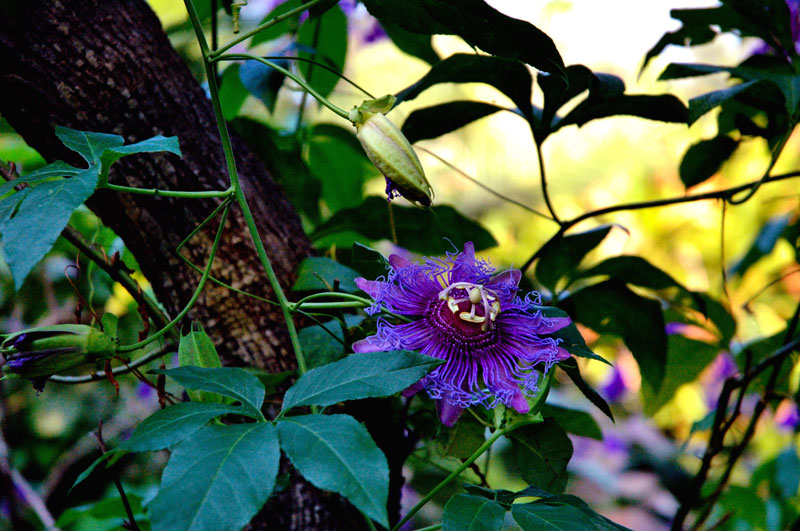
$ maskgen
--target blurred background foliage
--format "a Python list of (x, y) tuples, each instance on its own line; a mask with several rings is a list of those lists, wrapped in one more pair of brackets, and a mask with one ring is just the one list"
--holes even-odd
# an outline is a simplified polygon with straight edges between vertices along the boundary
[[(663, 387), (656, 393), (642, 379), (636, 360), (618, 335), (603, 333), (603, 319), (625, 301), (594, 291), (598, 326), (587, 326), (596, 317), (579, 318), (579, 328), (591, 349), (614, 365), (578, 358), (582, 375), (612, 407), (615, 423), (591, 406), (563, 372), (549, 398), (552, 415), (570, 435), (566, 491), (580, 496), (600, 513), (635, 530), (667, 528), (708, 441), (710, 421), (724, 378), (735, 373), (746, 345), (780, 346), (769, 339), (786, 327), (800, 295), (797, 249), (783, 234), (798, 224), (798, 194), (795, 180), (770, 183), (746, 203), (725, 208), (716, 200), (613, 213), (583, 221), (574, 233), (602, 227), (605, 234), (580, 262), (581, 271), (623, 254), (643, 257), (674, 279), (672, 286), (649, 290), (647, 283), (628, 280), (630, 292), (655, 297), (664, 312), (669, 355)], [(219, 70), (225, 115), (256, 151), (270, 157), (319, 254), (357, 267), (356, 240), (388, 254), (398, 249), (387, 237), (388, 213), (383, 200), (363, 198), (383, 195), (384, 182), (362, 152), (349, 125), (319, 106), (292, 83), (266, 68), (233, 62)], [(416, 209), (399, 199), (393, 208), (401, 245), (432, 256), (450, 250), (445, 235), (459, 248), (465, 239), (475, 239), (481, 255), (499, 269), (520, 266), (559, 229), (553, 222), (529, 211), (547, 212), (540, 192), (537, 153), (524, 120), (501, 111), (437, 138), (418, 141), (419, 155), (436, 192), (434, 213)], [(700, 118), (693, 126), (617, 116), (561, 129), (542, 145), (551, 201), (564, 220), (607, 206), (716, 190), (758, 179), (769, 164), (769, 147), (763, 138), (748, 138), (708, 179), (686, 189), (679, 164), (690, 145), (717, 135), (718, 109)], [(38, 396), (22, 381), (2, 381), (4, 429), (11, 464), (39, 490), (66, 529), (97, 529), (117, 526), (121, 513), (109, 475), (82, 484), (67, 497), (70, 483), (98, 454), (90, 433), (103, 420), (106, 440), (114, 440), (157, 407), (155, 394), (128, 377), (117, 399), (107, 381), (77, 387), (52, 384)], [(715, 2), (664, 0), (645, 2), (558, 0), (537, 3), (497, 0), (488, 3), (510, 16), (532, 21), (553, 39), (566, 64), (578, 64), (622, 78), (629, 93), (674, 94), (683, 100), (729, 86), (726, 74), (658, 81), (663, 69), (673, 61), (736, 65), (763, 45), (761, 39), (724, 34), (699, 47), (668, 47), (640, 72), (645, 55), (661, 35), (680, 26), (669, 14), (669, 9), (714, 6)], [(431, 65), (399, 50), (361, 3), (346, 0), (323, 16), (323, 31), (314, 31), (319, 19), (285, 22), (250, 49), (269, 56), (304, 55), (336, 68), (376, 97), (404, 89), (423, 77)], [(794, 360), (776, 407), (767, 410), (714, 515), (725, 529), (781, 529), (800, 512), (797, 397), (800, 366)], [(98, 313), (108, 311), (122, 317), (120, 328), (131, 342), (143, 325), (131, 297), (62, 239), (16, 294), (6, 269), (0, 277), (0, 328), (4, 331), (74, 320), (77, 289)], [(442, 479), (449, 462), (470, 453), (470, 439), (483, 441), (483, 427), (467, 419), (409, 460), (413, 489), (420, 493)], [(484, 83), (446, 83), (433, 86), (389, 115), (399, 125), (417, 109), (454, 100), (473, 100), (515, 108), (508, 96)], [(169, 0), (150, 0), (171, 40), (200, 78), (202, 69), (182, 4)], [(535, 467), (534, 459), (506, 441), (494, 455), (487, 482), (495, 488), (519, 489), (528, 486), (511, 471)], [(117, 252), (130, 268), (137, 268), (124, 243), (84, 208), (74, 213), (71, 224), (110, 256)], [(366, 96), (318, 68), (286, 61), (290, 68), (299, 69), (343, 109), (358, 105)], [(24, 175), (45, 162), (0, 120), (0, 158)], [(137, 501), (153, 494), (161, 460), (127, 457), (122, 476)], [(716, 320), (716, 328), (697, 326), (676, 301), (692, 292), (706, 293), (733, 316)], [(571, 270), (572, 282), (537, 279), (528, 272), (528, 285), (541, 290), (545, 300), (566, 298), (592, 283)], [(426, 53), (430, 61), (474, 50), (458, 37), (437, 35)], [(792, 136), (773, 173), (793, 172), (800, 164), (800, 137)], [(241, 26), (252, 27), (272, 11), (274, 2), (252, 0), (241, 12)], [(740, 437), (758, 397), (754, 394), (743, 399), (743, 415), (731, 429)], [(230, 17), (220, 13), (220, 43), (232, 35)], [(436, 522), (442, 505), (427, 507), (421, 517)], [(402, 503), (412, 505), (418, 495), (409, 488)], [(535, 85), (533, 103), (542, 106), (542, 91)], [(320, 338), (311, 328), (304, 333), (311, 345)], [(481, 484), (481, 476), (468, 471), (470, 483)], [(105, 505), (83, 505), (107, 495)]]

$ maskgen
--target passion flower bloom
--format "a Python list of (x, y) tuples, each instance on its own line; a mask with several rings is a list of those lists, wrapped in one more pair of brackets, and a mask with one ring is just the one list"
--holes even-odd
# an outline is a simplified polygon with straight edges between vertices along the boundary
[(430, 397), (437, 400), (440, 417), (445, 425), (452, 426), (465, 408), (479, 403), (490, 409), (501, 403), (525, 414), (530, 408), (526, 398), (535, 394), (540, 373), (545, 373), (556, 362), (569, 357), (569, 353), (559, 346), (560, 340), (544, 336), (570, 324), (570, 318), (547, 318), (540, 310), (538, 293), (532, 292), (522, 298), (517, 295), (521, 272), (513, 269), (494, 275), (495, 270), (488, 262), (476, 259), (473, 243), (467, 242), (462, 253), (449, 253), (445, 259), (427, 258), (421, 263), (414, 263), (397, 255), (390, 255), (389, 262), (391, 267), (387, 278), (374, 281), (357, 278), (355, 283), (376, 301), (366, 312), (374, 314), (384, 310), (415, 319), (411, 323), (393, 324), (382, 318), (378, 319), (376, 334), (353, 344), (354, 352), (372, 352), (404, 349), (417, 351), (446, 361), (404, 392), (407, 397), (425, 388)]

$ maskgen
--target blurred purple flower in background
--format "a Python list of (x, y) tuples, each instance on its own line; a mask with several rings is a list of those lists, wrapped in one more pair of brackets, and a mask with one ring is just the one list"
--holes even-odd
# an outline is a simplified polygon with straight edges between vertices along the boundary
[(352, 345), (355, 352), (370, 352), (406, 349), (447, 360), (404, 393), (409, 396), (423, 389), (438, 402), (440, 418), (445, 425), (452, 426), (465, 408), (478, 403), (490, 408), (502, 403), (521, 413), (527, 413), (530, 407), (526, 399), (537, 391), (538, 369), (544, 373), (556, 362), (569, 357), (569, 353), (558, 345), (559, 339), (541, 337), (570, 324), (569, 318), (547, 318), (538, 309), (538, 294), (530, 293), (523, 299), (516, 296), (521, 275), (519, 270), (508, 270), (493, 276), (495, 270), (487, 262), (475, 259), (473, 243), (467, 242), (462, 253), (449, 253), (445, 259), (427, 258), (419, 265), (397, 255), (390, 255), (391, 270), (386, 280), (368, 281), (362, 278), (356, 279), (357, 285), (376, 300), (367, 313), (375, 314), (384, 309), (394, 313), (420, 319), (404, 324), (393, 324), (379, 318), (377, 333)]

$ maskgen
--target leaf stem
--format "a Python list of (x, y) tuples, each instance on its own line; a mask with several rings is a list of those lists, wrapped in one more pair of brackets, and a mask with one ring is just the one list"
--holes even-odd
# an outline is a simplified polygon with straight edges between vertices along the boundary
[(540, 177), (541, 188), (544, 200), (550, 214), (553, 220), (560, 225), (562, 223), (555, 211), (550, 199), (546, 177), (545, 168), (541, 146), (541, 142), (535, 141)]
[(232, 194), (232, 188), (222, 191), (177, 191), (154, 189), (147, 189), (132, 187), (110, 184), (106, 184), (101, 187), (109, 190), (127, 193), (152, 196), (157, 197), (194, 198), (207, 198), (230, 197)]
[[(301, 376), (307, 371), (307, 367), (291, 312), (289, 308), (289, 302), (282, 288), (268, 256), (240, 182), (233, 152), (232, 144), (222, 109), (218, 87), (210, 59), (210, 51), (199, 18), (191, 0), (184, 0), (202, 55), (210, 95), (229, 175), (230, 182), (234, 197), (241, 210), (259, 259), (281, 307), (292, 346), (297, 360), (298, 372)], [(316, 4), (318, 0), (313, 0), (302, 7), (306, 9)], [(228, 48), (234, 44), (228, 43)], [(248, 34), (241, 36), (246, 38)]]

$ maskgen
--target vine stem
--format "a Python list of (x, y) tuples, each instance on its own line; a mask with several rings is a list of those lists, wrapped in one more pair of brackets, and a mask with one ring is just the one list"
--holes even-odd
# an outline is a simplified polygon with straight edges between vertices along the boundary
[(299, 85), (306, 93), (311, 95), (320, 103), (339, 116), (350, 121), (349, 113), (343, 109), (337, 106), (314, 89), (308, 82), (298, 75), (270, 60), (250, 54), (227, 54), (217, 57), (214, 61), (229, 60), (233, 61), (238, 60), (254, 60), (276, 70), (292, 80)]
[(796, 171), (767, 177), (730, 188), (703, 193), (655, 200), (620, 204), (587, 212), (567, 221), (562, 221), (558, 231), (525, 262), (520, 269), (524, 273), (541, 254), (547, 248), (553, 244), (570, 228), (585, 220), (607, 214), (622, 211), (638, 210), (672, 205), (702, 200), (715, 199), (729, 200), (733, 195), (768, 182), (774, 182), (800, 176), (800, 171)]
[(535, 140), (536, 149), (540, 176), (540, 182), (544, 200), (550, 214), (555, 222), (561, 225), (562, 223), (557, 215), (551, 202), (548, 190), (543, 154), (540, 141)]
[[(240, 182), (233, 153), (232, 144), (222, 110), (218, 86), (213, 71), (210, 55), (210, 51), (197, 13), (191, 0), (184, 0), (202, 55), (210, 95), (229, 175), (230, 182), (234, 197), (241, 210), (260, 261), (281, 307), (292, 346), (294, 350), (298, 366), (298, 373), (302, 376), (307, 370), (307, 366), (297, 332), (290, 309), (290, 304), (282, 288), (268, 256)], [(316, 0), (303, 5), (304, 10), (316, 4)], [(249, 34), (244, 34), (241, 39), (249, 38)], [(228, 48), (234, 45), (228, 42)]]
[(224, 231), (224, 227), (230, 207), (230, 201), (225, 201), (220, 207), (224, 207), (220, 220), (220, 224), (210, 251), (206, 267), (196, 289), (189, 301), (177, 316), (164, 327), (155, 333), (143, 340), (133, 344), (120, 346), (116, 352), (120, 354), (134, 351), (147, 345), (162, 336), (174, 327), (188, 312), (193, 306), (202, 291), (209, 276), (212, 265)]
[[(209, 60), (213, 62), (217, 57), (237, 44), (241, 43), (260, 32), (284, 20), (301, 13), (321, 3), (324, 0), (312, 0), (299, 7), (277, 16), (247, 32), (229, 41), (217, 49), (203, 55)], [(192, 0), (184, 0), (188, 2)]]
[(521, 427), (538, 422), (541, 419), (532, 418), (522, 420), (511, 425), (497, 430), (468, 458), (422, 498), (396, 525), (391, 528), (391, 531), (397, 531), (439, 492), (443, 488), (449, 484), (468, 468), (501, 437), (508, 434)]

